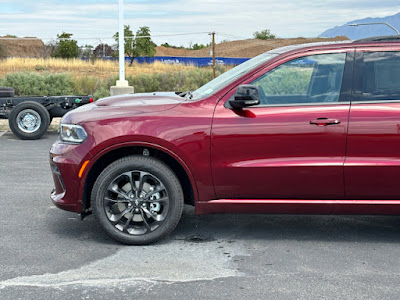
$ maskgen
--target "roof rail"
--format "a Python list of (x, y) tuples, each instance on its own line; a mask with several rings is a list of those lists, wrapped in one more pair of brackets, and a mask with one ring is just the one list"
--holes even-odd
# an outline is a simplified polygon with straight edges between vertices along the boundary
[(398, 35), (393, 35), (389, 36), (380, 36), (370, 37), (356, 40), (353, 42), (386, 42), (384, 41), (391, 42), (396, 42), (400, 41), (400, 36)]

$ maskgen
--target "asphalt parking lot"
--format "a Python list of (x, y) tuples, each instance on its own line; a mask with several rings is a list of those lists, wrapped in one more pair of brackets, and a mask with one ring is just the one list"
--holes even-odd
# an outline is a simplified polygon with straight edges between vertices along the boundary
[(191, 206), (186, 208), (182, 220), (172, 235), (166, 240), (151, 246), (139, 247), (121, 245), (108, 238), (97, 226), (92, 215), (80, 222), (79, 216), (55, 208), (49, 200), (49, 195), (53, 185), (48, 163), (48, 149), (57, 136), (55, 131), (49, 132), (41, 139), (34, 141), (21, 141), (9, 132), (0, 131), (0, 299), (235, 299), (398, 299), (400, 295), (400, 216), (299, 216), (277, 215), (218, 215), (196, 216)]

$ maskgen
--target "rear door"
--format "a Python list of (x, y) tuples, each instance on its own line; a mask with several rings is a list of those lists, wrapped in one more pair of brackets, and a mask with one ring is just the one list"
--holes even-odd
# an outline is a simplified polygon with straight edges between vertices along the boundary
[(381, 50), (361, 49), (357, 50), (356, 58), (354, 94), (350, 112), (347, 148), (347, 156), (345, 164), (345, 176), (346, 198), (351, 199), (400, 199), (400, 67), (400, 47), (392, 46)]
[(340, 199), (344, 199), (343, 173), (346, 145), (347, 124), (349, 111), (349, 102), (345, 102), (349, 84), (342, 85), (342, 79), (351, 81), (353, 56), (351, 50), (346, 61), (346, 53), (342, 50), (335, 53), (308, 53), (299, 57), (288, 58), (272, 69), (268, 68), (244, 82), (259, 86), (261, 95), (261, 105), (235, 110), (228, 108), (226, 103), (233, 94), (234, 90), (227, 94), (216, 107), (212, 128), (212, 170), (217, 198), (224, 199)]

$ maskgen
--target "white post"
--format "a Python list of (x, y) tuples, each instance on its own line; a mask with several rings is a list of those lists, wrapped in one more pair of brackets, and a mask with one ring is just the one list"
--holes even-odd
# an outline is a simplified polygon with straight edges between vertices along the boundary
[(119, 81), (117, 81), (117, 86), (126, 86), (128, 85), (126, 81), (125, 80), (125, 58), (124, 37), (124, 7), (123, 0), (119, 0)]
[(135, 92), (134, 91), (133, 87), (129, 86), (128, 82), (125, 78), (125, 49), (124, 44), (125, 46), (124, 27), (124, 7), (123, 0), (119, 0), (119, 80), (116, 81), (116, 86), (112, 86), (110, 89), (111, 96), (116, 95), (131, 93)]

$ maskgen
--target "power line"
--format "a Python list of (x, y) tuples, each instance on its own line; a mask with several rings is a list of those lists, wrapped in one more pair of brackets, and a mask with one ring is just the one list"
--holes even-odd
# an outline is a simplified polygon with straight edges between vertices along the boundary
[[(59, 38), (55, 37), (49, 38), (30, 37), (24, 38), (0, 37), (0, 40), (19, 40), (17, 39), (24, 40), (35, 40), (39, 39), (46, 40), (69, 40), (73, 39), (80, 40), (100, 40), (115, 39), (112, 37), (81, 37), (77, 36), (79, 37), (65, 38)], [(125, 36), (125, 39), (138, 38), (146, 38), (161, 37), (180, 36), (191, 35), (210, 34), (210, 32), (192, 32), (190, 33), (186, 33), (170, 34), (160, 35), (142, 36), (138, 36), (132, 35), (134, 36)]]
[(216, 32), (217, 35), (230, 38), (241, 39), (249, 39), (249, 37), (243, 37), (230, 34), (226, 33), (218, 32)]

